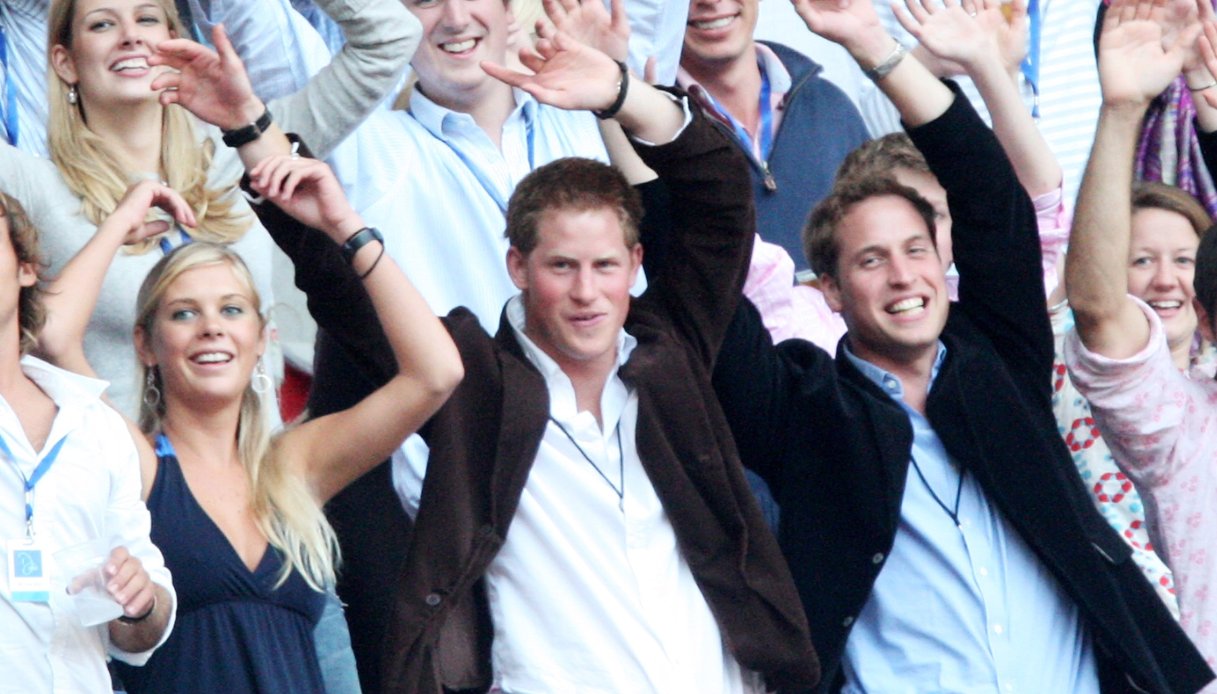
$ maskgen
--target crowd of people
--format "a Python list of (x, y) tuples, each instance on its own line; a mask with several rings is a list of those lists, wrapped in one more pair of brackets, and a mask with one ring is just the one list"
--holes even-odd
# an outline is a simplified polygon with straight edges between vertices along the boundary
[[(1204, 446), (1217, 444), (1217, 251), (1210, 171), (1217, 171), (1217, 13), (1209, 0), (911, 0), (879, 9), (869, 0), (791, 0), (801, 23), (848, 54), (870, 89), (849, 95), (808, 55), (755, 37), (759, 0), (8, 0), (0, 7), (0, 487), (0, 692), (815, 692), (1213, 692), (1217, 657), (1216, 469)], [(284, 374), (309, 400), (298, 418), (280, 410)]]

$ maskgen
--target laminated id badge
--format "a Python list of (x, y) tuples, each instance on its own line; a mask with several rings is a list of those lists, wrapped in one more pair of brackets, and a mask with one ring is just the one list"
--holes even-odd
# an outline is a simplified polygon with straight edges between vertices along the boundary
[(50, 596), (50, 580), (46, 563), (47, 555), (43, 547), (32, 539), (23, 538), (5, 542), (5, 550), (9, 595), (11, 602), (25, 602), (48, 603)]

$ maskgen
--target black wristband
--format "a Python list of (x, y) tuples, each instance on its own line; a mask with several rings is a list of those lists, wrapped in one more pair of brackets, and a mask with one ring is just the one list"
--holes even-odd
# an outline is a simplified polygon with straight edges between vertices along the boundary
[(629, 71), (626, 63), (620, 61), (616, 61), (620, 70), (620, 78), (618, 84), (618, 92), (615, 101), (607, 108), (603, 110), (593, 110), (592, 113), (598, 118), (602, 120), (610, 119), (617, 115), (624, 103), (628, 94), (629, 80)]
[(157, 599), (155, 594), (151, 605), (145, 613), (136, 617), (130, 617), (125, 614), (119, 616), (117, 619), (120, 623), (131, 625), (143, 622), (150, 618), (156, 610), (157, 606)]
[(256, 140), (270, 127), (273, 119), (269, 109), (265, 109), (262, 115), (254, 122), (243, 127), (232, 130), (222, 130), (222, 137), (223, 141), (228, 147), (237, 148)]
[(365, 227), (352, 234), (342, 245), (341, 250), (343, 257), (348, 264), (351, 264), (357, 252), (364, 246), (374, 241), (380, 242), (383, 248), (384, 240), (383, 235), (375, 227)]

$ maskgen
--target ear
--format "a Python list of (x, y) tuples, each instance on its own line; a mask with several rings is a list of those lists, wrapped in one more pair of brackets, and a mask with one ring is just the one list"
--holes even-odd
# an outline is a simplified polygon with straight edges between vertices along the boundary
[(135, 326), (133, 333), (133, 340), (138, 359), (140, 363), (147, 367), (154, 366), (157, 360), (149, 343), (149, 337), (142, 326)]
[(17, 276), (20, 287), (32, 287), (37, 283), (38, 279), (37, 273), (33, 264), (29, 262), (19, 262), (17, 270)]
[(1215, 332), (1211, 317), (1205, 309), (1198, 298), (1193, 297), (1192, 302), (1197, 318), (1198, 324), (1197, 326), (1204, 340), (1210, 343), (1217, 343), (1215, 339)]
[(514, 285), (521, 291), (527, 290), (528, 286), (527, 257), (517, 248), (513, 246), (508, 249), (506, 257), (507, 269)]
[(69, 85), (75, 85), (78, 81), (78, 77), (74, 60), (67, 49), (61, 44), (57, 44), (51, 48), (50, 55), (51, 66), (59, 78)]
[(629, 249), (631, 261), (630, 274), (630, 283), (632, 287), (637, 282), (637, 276), (642, 264), (643, 256), (643, 245), (638, 241), (633, 247)]
[(835, 278), (830, 275), (825, 274), (818, 277), (818, 282), (822, 293), (828, 306), (835, 312), (841, 313), (843, 306), (840, 287)]

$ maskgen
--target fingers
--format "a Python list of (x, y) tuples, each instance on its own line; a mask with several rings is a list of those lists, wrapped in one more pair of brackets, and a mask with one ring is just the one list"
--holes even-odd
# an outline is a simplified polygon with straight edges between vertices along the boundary
[[(533, 77), (490, 61), (482, 61), (479, 66), (491, 77), (514, 87), (523, 88)], [(521, 54), (520, 58), (525, 67), (535, 72), (545, 63), (543, 59), (526, 54)], [(543, 42), (539, 41), (538, 47)]]
[(648, 57), (644, 66), (644, 81), (650, 84), (655, 85), (658, 79), (657, 75), (658, 65), (658, 57), (653, 55)]
[(228, 37), (223, 23), (219, 23), (213, 27), (212, 36), (212, 42), (223, 62), (231, 62), (240, 63), (240, 58)]
[(157, 44), (155, 51), (149, 58), (149, 65), (167, 65), (176, 69), (181, 69), (186, 64), (199, 59), (206, 58), (219, 59), (218, 54), (206, 47), (191, 40), (179, 38), (166, 40)]
[(629, 29), (629, 20), (624, 7), (624, 0), (610, 0), (611, 26), (614, 32), (618, 32)]
[[(919, 38), (921, 23), (910, 16), (908, 12), (902, 8), (896, 3), (892, 3), (891, 7), (893, 14), (899, 24), (915, 38)], [(916, 0), (909, 0), (910, 4)]]
[(152, 603), (153, 592), (150, 579), (138, 558), (129, 555), (125, 547), (116, 547), (111, 553), (105, 567), (104, 574), (107, 579), (106, 590), (123, 608), (126, 616), (137, 616), (145, 613)]
[(195, 227), (197, 223), (193, 210), (183, 197), (176, 191), (162, 184), (157, 184), (152, 202), (156, 206), (168, 213), (179, 223), (191, 227)]

